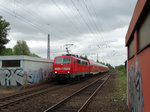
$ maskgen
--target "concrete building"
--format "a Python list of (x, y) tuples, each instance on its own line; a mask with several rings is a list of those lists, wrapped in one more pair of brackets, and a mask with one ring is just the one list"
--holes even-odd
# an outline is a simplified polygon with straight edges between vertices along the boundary
[(126, 36), (126, 43), (128, 54), (127, 68), (128, 80), (128, 106), (131, 112), (150, 112), (150, 86), (149, 88), (150, 84), (150, 1), (148, 0), (138, 0), (131, 22)]
[(45, 59), (33, 57), (27, 56), (0, 56), (0, 86), (24, 86), (37, 84), (51, 79), (52, 75), (52, 73), (53, 61)]

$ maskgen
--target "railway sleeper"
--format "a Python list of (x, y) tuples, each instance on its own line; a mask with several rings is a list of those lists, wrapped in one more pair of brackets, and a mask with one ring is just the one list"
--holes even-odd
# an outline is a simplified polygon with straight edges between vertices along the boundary
[(82, 100), (73, 100), (70, 102), (85, 102), (85, 101), (81, 99)]
[(62, 108), (64, 109), (60, 109), (56, 112), (78, 112), (76, 111), (80, 108)]

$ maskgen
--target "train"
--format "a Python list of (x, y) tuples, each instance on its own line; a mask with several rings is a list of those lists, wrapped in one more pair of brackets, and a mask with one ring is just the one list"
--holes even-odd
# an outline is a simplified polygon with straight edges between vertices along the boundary
[(109, 70), (107, 66), (94, 62), (84, 58), (80, 58), (79, 56), (70, 54), (65, 54), (67, 55), (57, 56), (54, 58), (53, 69), (53, 73), (55, 77), (55, 79), (59, 81), (69, 79), (71, 80), (83, 78), (89, 75), (93, 75), (97, 74), (101, 72), (107, 72)]

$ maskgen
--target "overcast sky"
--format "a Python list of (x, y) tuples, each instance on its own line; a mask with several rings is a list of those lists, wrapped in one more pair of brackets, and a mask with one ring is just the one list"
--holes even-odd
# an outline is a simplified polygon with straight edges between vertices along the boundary
[(76, 54), (84, 56), (87, 55), (89, 59), (97, 60), (104, 62), (109, 63), (114, 66), (118, 65), (123, 64), (126, 59), (125, 36), (127, 32), (137, 0), (112, 0), (114, 1), (106, 0), (0, 0), (0, 14), (6, 21), (10, 22), (10, 27), (11, 29), (8, 37), (10, 41), (6, 46), (7, 48), (11, 48), (15, 45), (17, 40), (25, 40), (30, 48), (30, 51), (37, 54), (43, 58), (47, 58), (47, 37), (48, 33), (50, 34), (51, 60), (55, 57), (66, 53), (64, 44), (75, 44), (69, 48), (72, 54)]

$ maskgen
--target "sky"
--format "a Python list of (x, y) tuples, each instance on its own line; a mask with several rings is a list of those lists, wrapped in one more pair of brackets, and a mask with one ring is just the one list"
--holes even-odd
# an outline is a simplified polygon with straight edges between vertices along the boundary
[(127, 49), (125, 46), (125, 38), (132, 16), (137, 0), (112, 0), (114, 1), (106, 0), (0, 0), (0, 16), (3, 16), (3, 18), (10, 23), (11, 30), (9, 32), (8, 38), (10, 41), (6, 46), (7, 48), (11, 48), (15, 45), (18, 40), (25, 40), (30, 49), (31, 52), (37, 54), (43, 58), (47, 58), (47, 37), (50, 33), (50, 58), (54, 60), (54, 57), (59, 55), (66, 54), (66, 45), (71, 44), (73, 45), (68, 46), (71, 54), (81, 55), (83, 56), (87, 55), (90, 60), (98, 60), (102, 62), (108, 63), (114, 66), (123, 65), (127, 58)]

